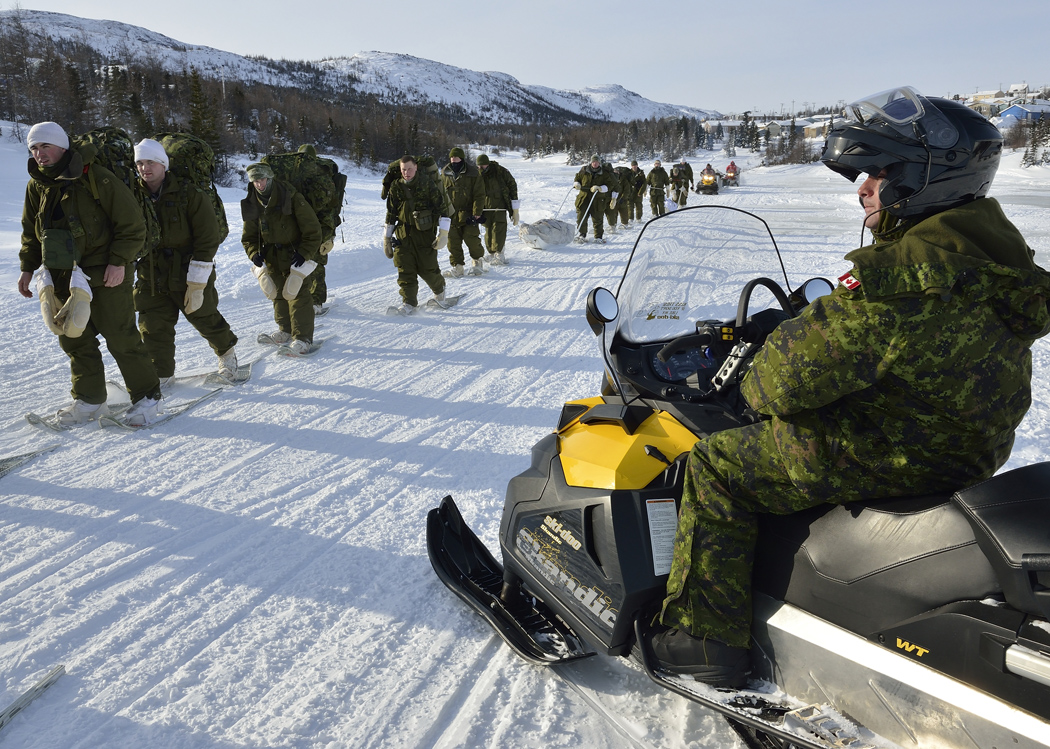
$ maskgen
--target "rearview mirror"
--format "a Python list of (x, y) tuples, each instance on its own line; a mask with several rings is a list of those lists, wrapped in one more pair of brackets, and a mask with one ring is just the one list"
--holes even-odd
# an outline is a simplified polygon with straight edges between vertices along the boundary
[(618, 314), (618, 303), (612, 292), (602, 287), (597, 287), (588, 294), (586, 305), (586, 314), (588, 323), (595, 335), (600, 335), (606, 325), (614, 321)]

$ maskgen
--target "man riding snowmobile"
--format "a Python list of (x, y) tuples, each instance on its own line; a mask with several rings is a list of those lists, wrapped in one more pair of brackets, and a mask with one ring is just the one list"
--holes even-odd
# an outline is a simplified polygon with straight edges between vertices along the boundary
[(731, 161), (727, 167), (722, 180), (723, 186), (738, 186), (738, 168), (734, 161)]
[(649, 631), (652, 649), (663, 668), (718, 685), (741, 685), (749, 668), (752, 564), (759, 513), (789, 514), (823, 503), (952, 491), (990, 477), (1008, 460), (1016, 428), (1030, 406), (1031, 344), (1050, 330), (1050, 276), (1033, 263), (1033, 253), (994, 199), (985, 198), (999, 163), (1003, 136), (981, 115), (954, 101), (922, 97), (906, 87), (872, 97), (853, 108), (855, 117), (830, 132), (821, 158), (825, 165), (852, 180), (867, 175), (858, 192), (876, 243), (847, 254), (854, 267), (837, 289), (770, 333), (741, 386), (741, 393), (763, 419), (754, 424), (714, 434), (696, 444), (689, 459), (672, 566), (658, 626)]

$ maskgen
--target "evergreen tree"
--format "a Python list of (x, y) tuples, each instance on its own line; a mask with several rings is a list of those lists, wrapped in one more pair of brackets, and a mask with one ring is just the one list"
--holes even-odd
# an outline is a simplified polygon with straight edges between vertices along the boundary
[(189, 129), (190, 133), (204, 140), (213, 150), (217, 156), (223, 151), (218, 131), (216, 113), (209, 98), (205, 93), (200, 75), (194, 67), (190, 69), (190, 78)]

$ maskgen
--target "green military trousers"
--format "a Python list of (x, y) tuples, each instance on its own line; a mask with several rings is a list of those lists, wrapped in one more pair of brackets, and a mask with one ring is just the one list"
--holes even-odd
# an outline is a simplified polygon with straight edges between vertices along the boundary
[(630, 201), (629, 219), (639, 221), (643, 219), (644, 199), (643, 195), (639, 194), (632, 194)]
[[(132, 402), (136, 402), (147, 396), (160, 398), (159, 381), (149, 354), (136, 327), (133, 297), (133, 268), (127, 266), (123, 283), (115, 287), (91, 286), (92, 295), (90, 321), (82, 335), (75, 338), (59, 335), (61, 349), (70, 357), (72, 381), (71, 396), (92, 405), (107, 402), (106, 376), (98, 336), (102, 336), (119, 369)], [(69, 296), (70, 271), (51, 270), (58, 302), (64, 303)], [(101, 272), (90, 274), (101, 278)]]
[(152, 291), (149, 277), (141, 272), (134, 291), (134, 305), (139, 314), (138, 327), (158, 376), (164, 378), (174, 375), (176, 367), (176, 326), (181, 312), (218, 355), (225, 353), (236, 344), (238, 339), (218, 309), (218, 295), (215, 285), (215, 273), (213, 269), (204, 293), (203, 305), (195, 312), (187, 314), (184, 309), (186, 287), (185, 272), (177, 262), (171, 268), (171, 273), (155, 274)]
[(432, 247), (433, 233), (413, 231), (408, 232), (394, 252), (394, 264), (398, 271), (398, 282), (401, 298), (407, 305), (418, 306), (419, 277), (424, 281), (435, 295), (445, 291), (445, 281), (438, 264), (437, 251)]
[(797, 426), (780, 432), (791, 436), (778, 440), (771, 421), (723, 431), (698, 442), (690, 452), (666, 596), (660, 618), (663, 624), (684, 630), (697, 637), (708, 636), (735, 647), (748, 648), (752, 613), (751, 579), (757, 532), (757, 513), (787, 514), (828, 502), (837, 504), (886, 496), (911, 496), (957, 489), (949, 472), (930, 474), (927, 478), (903, 477), (887, 471), (878, 472), (860, 463), (844, 450), (831, 455), (823, 435)]
[(507, 212), (502, 210), (486, 210), (486, 219), (484, 237), (484, 243), (485, 247), (490, 254), (494, 254), (502, 252), (504, 248), (508, 229)]
[(651, 209), (653, 217), (661, 216), (665, 214), (666, 208), (664, 203), (665, 195), (663, 188), (650, 188), (650, 199)]
[(471, 259), (483, 258), (485, 252), (481, 240), (479, 227), (475, 224), (458, 224), (453, 220), (447, 239), (447, 246), (449, 253), (449, 260), (451, 265), (464, 265), (465, 261), (463, 249), (463, 244), (467, 246)]

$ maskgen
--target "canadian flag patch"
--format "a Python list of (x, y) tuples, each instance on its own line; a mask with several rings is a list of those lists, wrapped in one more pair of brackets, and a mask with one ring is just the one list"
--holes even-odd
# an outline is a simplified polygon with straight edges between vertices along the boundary
[(860, 287), (860, 282), (852, 276), (852, 272), (848, 272), (838, 278), (839, 282), (849, 290), (853, 290)]

